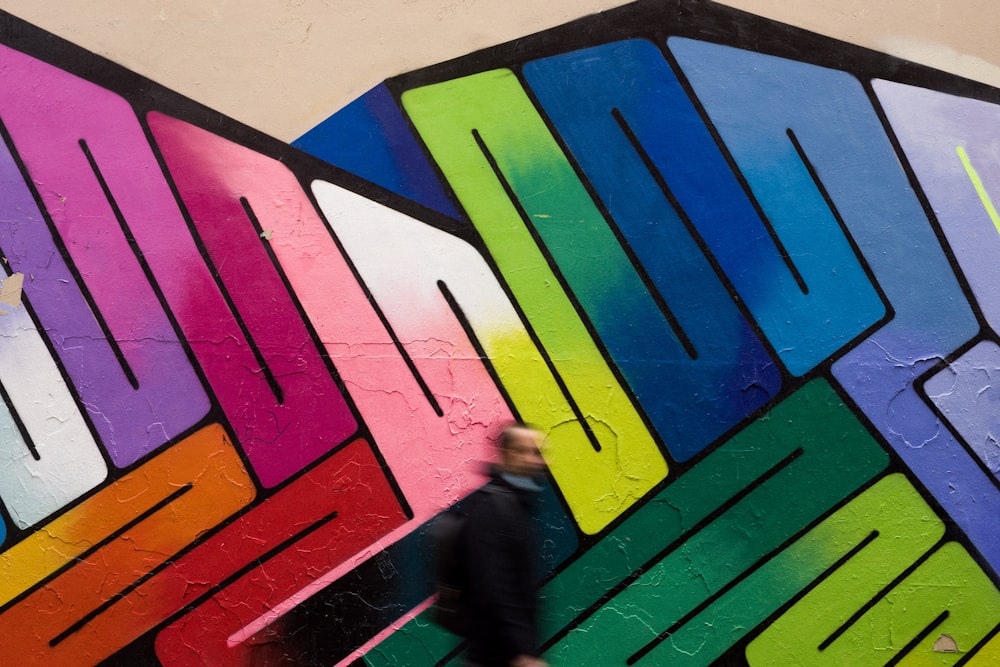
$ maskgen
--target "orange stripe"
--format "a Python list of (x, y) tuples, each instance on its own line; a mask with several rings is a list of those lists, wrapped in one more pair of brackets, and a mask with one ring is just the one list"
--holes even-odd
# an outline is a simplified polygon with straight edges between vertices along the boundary
[[(220, 426), (211, 424), (128, 474), (3, 554), (3, 588), (6, 601), (74, 560), (81, 559), (0, 615), (0, 635), (14, 639), (4, 648), (4, 659), (12, 664), (75, 665), (99, 661), (80, 654), (78, 642), (68, 642), (60, 649), (60, 635), (72, 632), (74, 625), (122, 592), (254, 499), (257, 492), (240, 458)], [(122, 646), (115, 639), (112, 646), (88, 633), (86, 649), (93, 656), (108, 655)]]

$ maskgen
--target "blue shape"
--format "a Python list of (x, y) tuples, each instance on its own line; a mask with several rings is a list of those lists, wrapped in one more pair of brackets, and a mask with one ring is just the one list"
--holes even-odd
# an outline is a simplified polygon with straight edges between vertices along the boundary
[[(800, 141), (892, 307), (893, 319), (832, 365), (833, 374), (918, 479), (966, 534), (995, 572), (1000, 572), (1000, 531), (996, 531), (996, 517), (1000, 509), (1000, 490), (931, 410), (913, 385), (919, 377), (978, 333), (979, 326), (966, 297), (860, 82), (849, 74), (723, 46), (672, 38), (669, 43), (737, 163), (747, 168), (781, 159), (781, 141), (791, 127)], [(732, 95), (731, 81), (739, 81), (739, 95)], [(748, 174), (755, 181), (761, 174)]]
[[(622, 117), (647, 156), (750, 311), (759, 326), (791, 374), (803, 375), (841, 349), (885, 315), (886, 309), (839, 224), (816, 187), (789, 137), (761, 136), (754, 125), (743, 128), (737, 139), (770, 144), (757, 160), (739, 165), (769, 217), (763, 221), (675, 76), (666, 66), (658, 67), (655, 76), (648, 71), (661, 55), (653, 45), (637, 40), (615, 45), (617, 62), (624, 70), (618, 74)], [(716, 82), (722, 93), (711, 98), (710, 104), (723, 106), (731, 117), (741, 115), (742, 92), (728, 79)], [(688, 76), (698, 80), (714, 80), (713, 63), (696, 63)], [(637, 58), (645, 64), (646, 74), (640, 65), (628, 62)], [(805, 291), (796, 278), (796, 272), (805, 286)]]
[[(524, 66), (524, 77), (605, 206), (687, 341), (693, 357), (665, 331), (639, 325), (623, 312), (600, 329), (602, 337), (672, 455), (680, 461), (690, 458), (777, 394), (781, 385), (781, 372), (740, 311), (617, 120), (612, 109), (644, 129), (656, 127), (664, 109), (677, 104), (669, 98), (678, 94), (687, 103), (661, 53), (650, 43), (636, 40), (606, 45), (531, 62)], [(628, 347), (612, 346), (608, 338), (631, 338)], [(657, 136), (667, 128), (655, 130)]]
[(333, 115), (293, 142), (292, 146), (430, 208), (455, 218), (461, 217), (447, 196), (427, 158), (420, 147), (385, 84), (380, 84)]

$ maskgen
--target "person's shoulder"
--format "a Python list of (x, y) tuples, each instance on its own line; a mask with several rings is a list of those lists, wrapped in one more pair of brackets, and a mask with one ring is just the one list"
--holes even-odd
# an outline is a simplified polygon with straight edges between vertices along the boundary
[(522, 494), (519, 490), (501, 477), (494, 477), (485, 485), (480, 490), (481, 494), (490, 499), (493, 504), (511, 505), (516, 504)]
[(470, 499), (469, 508), (471, 512), (476, 513), (485, 512), (493, 514), (505, 507), (512, 505), (516, 498), (516, 492), (511, 486), (500, 479), (494, 478), (478, 489)]
[(514, 494), (515, 492), (514, 488), (507, 482), (500, 477), (493, 477), (488, 483), (481, 487), (481, 492), (489, 494)]

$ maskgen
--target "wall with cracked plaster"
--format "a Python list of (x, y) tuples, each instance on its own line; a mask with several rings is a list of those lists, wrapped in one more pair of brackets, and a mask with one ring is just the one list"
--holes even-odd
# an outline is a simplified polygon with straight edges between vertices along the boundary
[(667, 1), (630, 5), (383, 82), (289, 146), (8, 15), (0, 46), (0, 247), (3, 267), (0, 321), (0, 656), (17, 665), (460, 665), (459, 641), (428, 622), (426, 526), (436, 514), (476, 490), (500, 425), (518, 417), (545, 431), (550, 477), (540, 515), (544, 655), (554, 665), (992, 664), (1000, 660), (1000, 453), (993, 377), (1000, 372), (995, 258), (1000, 256), (1000, 91), (711, 3)]

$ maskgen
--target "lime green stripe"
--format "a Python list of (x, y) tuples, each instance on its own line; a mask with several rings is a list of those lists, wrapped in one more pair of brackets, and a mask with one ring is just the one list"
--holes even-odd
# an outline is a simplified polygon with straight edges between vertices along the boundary
[[(582, 531), (591, 534), (600, 532), (667, 476), (667, 461), (591, 335), (472, 134), (478, 131), (487, 145), (502, 146), (504, 154), (517, 153), (519, 169), (516, 177), (542, 179), (543, 187), (561, 188), (558, 176), (546, 170), (558, 148), (512, 71), (496, 70), (408, 91), (401, 97), (405, 110), (481, 236), (555, 367), (602, 448), (596, 453), (579, 428), (567, 427), (566, 404), (561, 392), (515, 396), (519, 379), (503, 380), (521, 416), (549, 433), (549, 446), (546, 456), (551, 472)], [(497, 343), (497, 349), (486, 349), (495, 366), (506, 365), (505, 358), (524, 359), (535, 357), (520, 341), (483, 341)], [(607, 275), (599, 255), (591, 261), (594, 275)], [(548, 373), (539, 359), (538, 372)]]
[(993, 223), (998, 233), (1000, 233), (1000, 217), (978, 173), (973, 166), (965, 149), (963, 146), (957, 146), (956, 150), (966, 172), (978, 195), (985, 209)]

